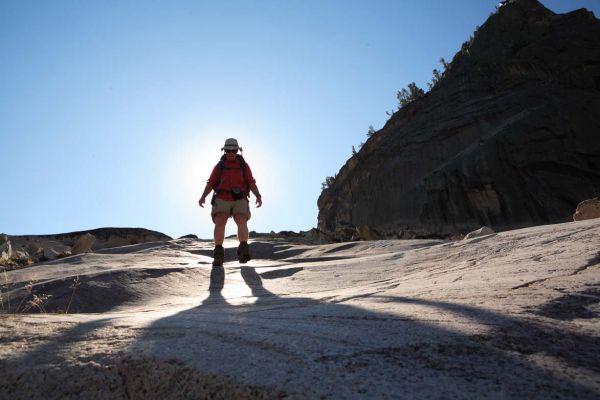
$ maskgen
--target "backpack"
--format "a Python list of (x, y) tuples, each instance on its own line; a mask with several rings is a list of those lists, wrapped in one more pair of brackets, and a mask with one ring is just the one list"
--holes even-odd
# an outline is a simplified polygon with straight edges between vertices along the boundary
[[(213, 201), (210, 202), (214, 204), (214, 199), (216, 196), (219, 187), (221, 183), (221, 177), (223, 170), (228, 169), (238, 169), (236, 168), (226, 168), (225, 165), (226, 156), (224, 154), (220, 160), (218, 164), (219, 170), (218, 168), (217, 183), (215, 189), (215, 193), (213, 196)], [(249, 188), (246, 170), (247, 165), (242, 155), (237, 155), (237, 160), (240, 161), (240, 167), (242, 171), (244, 182), (244, 186)], [(246, 197), (250, 194), (246, 192), (245, 197)]]

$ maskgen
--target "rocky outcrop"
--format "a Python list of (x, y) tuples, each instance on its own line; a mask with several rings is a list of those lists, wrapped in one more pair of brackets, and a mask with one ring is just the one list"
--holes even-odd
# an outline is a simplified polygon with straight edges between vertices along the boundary
[(600, 101), (600, 22), (589, 12), (583, 9), (560, 15), (555, 14), (534, 0), (517, 0), (499, 8), (453, 58), (442, 78), (429, 93), (407, 105), (394, 114), (382, 129), (371, 136), (357, 154), (349, 159), (319, 198), (318, 229), (338, 238), (349, 229), (362, 225), (370, 226), (387, 237), (448, 237), (457, 233), (466, 233), (485, 225), (496, 231), (571, 220), (574, 207), (582, 200), (600, 195), (600, 142), (598, 136)]
[(600, 218), (600, 198), (595, 198), (593, 199), (589, 199), (582, 202), (578, 205), (575, 213), (573, 216), (573, 221), (578, 221), (597, 218)]
[(151, 242), (171, 240), (172, 238), (162, 233), (141, 228), (100, 228), (92, 230), (49, 235), (36, 235), (8, 236), (12, 245), (12, 249), (28, 254), (30, 260), (26, 263), (44, 261), (76, 254), (114, 247)]

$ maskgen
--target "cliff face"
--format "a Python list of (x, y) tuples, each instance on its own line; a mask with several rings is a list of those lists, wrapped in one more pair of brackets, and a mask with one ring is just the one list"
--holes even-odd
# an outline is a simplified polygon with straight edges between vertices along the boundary
[(486, 225), (501, 230), (570, 220), (577, 204), (582, 200), (600, 195), (600, 21), (585, 9), (558, 16), (534, 0), (518, 0), (499, 8), (454, 57), (441, 81), (426, 95), (402, 108), (342, 167), (334, 181), (319, 197), (319, 229), (345, 240), (356, 226), (367, 225), (389, 237), (444, 236), (467, 231)]

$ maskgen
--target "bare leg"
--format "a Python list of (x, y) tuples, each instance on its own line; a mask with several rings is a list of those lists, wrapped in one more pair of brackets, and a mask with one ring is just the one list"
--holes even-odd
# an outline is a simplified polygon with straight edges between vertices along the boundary
[(248, 262), (251, 258), (250, 251), (248, 243), (248, 236), (249, 238), (247, 223), (247, 219), (245, 215), (241, 214), (237, 214), (233, 216), (238, 228), (238, 239), (240, 242), (238, 249), (238, 258), (240, 263), (244, 264)]
[(234, 216), (234, 221), (236, 222), (238, 230), (238, 240), (241, 242), (247, 242), (249, 236), (246, 216), (242, 214), (237, 214), (235, 215)]
[(215, 225), (214, 232), (214, 239), (215, 245), (223, 245), (225, 233), (225, 229), (228, 218), (227, 214), (219, 213), (215, 215), (214, 220)]

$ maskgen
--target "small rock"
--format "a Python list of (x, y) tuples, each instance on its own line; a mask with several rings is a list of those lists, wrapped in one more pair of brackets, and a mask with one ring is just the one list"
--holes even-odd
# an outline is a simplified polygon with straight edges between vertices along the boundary
[(579, 221), (591, 219), (600, 218), (600, 198), (596, 197), (591, 199), (585, 200), (579, 203), (573, 216), (573, 221)]
[(79, 237), (77, 241), (71, 250), (72, 255), (78, 254), (92, 252), (92, 247), (96, 239), (95, 236), (89, 233), (85, 233)]
[(491, 228), (484, 226), (479, 229), (471, 232), (467, 234), (464, 238), (464, 240), (470, 239), (478, 237), (484, 236), (495, 233)]

